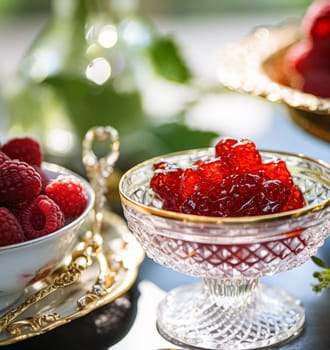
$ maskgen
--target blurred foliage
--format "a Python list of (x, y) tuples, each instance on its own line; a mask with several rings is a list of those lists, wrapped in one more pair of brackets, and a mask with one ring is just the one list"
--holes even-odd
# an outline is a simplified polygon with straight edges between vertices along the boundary
[[(69, 3), (76, 4), (75, 12), (58, 19), (54, 13), (48, 25), (35, 40), (21, 65), (21, 81), (15, 96), (10, 96), (8, 107), (10, 122), (18, 124), (25, 130), (37, 129), (44, 134), (63, 118), (69, 118), (80, 140), (91, 126), (110, 124), (118, 129), (122, 140), (122, 155), (119, 161), (123, 168), (151, 156), (194, 147), (207, 147), (217, 135), (215, 133), (189, 129), (185, 124), (184, 109), (162, 123), (145, 112), (142, 101), (145, 85), (151, 69), (158, 79), (194, 88), (194, 77), (174, 38), (158, 34), (144, 14), (160, 13), (191, 14), (223, 14), (231, 11), (242, 12), (274, 9), (305, 8), (311, 0), (293, 0), (289, 2), (282, 0), (270, 0), (262, 2), (256, 0), (244, 1), (185, 0), (173, 1), (140, 0), (138, 13), (125, 13), (125, 18), (119, 13), (106, 12), (100, 15), (100, 24), (109, 23), (119, 26), (128, 19), (132, 19), (146, 32), (150, 39), (144, 46), (138, 47), (130, 46), (120, 41), (112, 48), (104, 49), (95, 41), (92, 51), (90, 42), (86, 42), (86, 24), (94, 15), (99, 4), (107, 4), (110, 10), (113, 4), (120, 4), (120, 0), (103, 1), (79, 0), (34, 0), (28, 2), (24, 0), (1, 0), (0, 5), (1, 16), (13, 14), (34, 14), (42, 12), (49, 13), (53, 10)], [(105, 57), (111, 64), (119, 58), (125, 61), (125, 71), (122, 75), (110, 80), (104, 84), (98, 85), (86, 79), (85, 70), (93, 58), (90, 53), (95, 51), (95, 57)], [(60, 63), (57, 68), (40, 79), (30, 78), (38, 65), (33, 61), (36, 57), (35, 53), (44, 51)], [(136, 85), (126, 91), (118, 90), (116, 85), (120, 79), (133, 80)]]
[(0, 0), (0, 20), (5, 20), (12, 17), (11, 16), (23, 14), (27, 15), (31, 14), (35, 15), (37, 13), (49, 13), (51, 6), (50, 0), (34, 0), (30, 1), (22, 0)]
[[(212, 0), (179, 0), (181, 1), (173, 0), (139, 0), (141, 11), (149, 14), (152, 13), (161, 13), (192, 14), (204, 14), (208, 13), (215, 14), (220, 14), (224, 12), (232, 12), (261, 11), (280, 10), (305, 8), (311, 4), (312, 0), (269, 0), (265, 1), (255, 0), (237, 0), (233, 1), (229, 0), (216, 1)], [(30, 1), (22, 0), (0, 0), (0, 18), (12, 13), (24, 13), (49, 12), (52, 0), (34, 0)]]
[[(16, 132), (18, 126), (26, 133), (35, 132), (42, 143), (47, 144), (50, 134), (57, 128), (62, 129), (69, 125), (78, 139), (79, 143), (67, 160), (71, 167), (76, 167), (79, 159), (80, 142), (90, 127), (97, 125), (111, 125), (119, 131), (121, 142), (121, 153), (118, 164), (123, 169), (152, 156), (195, 147), (208, 147), (217, 135), (212, 132), (192, 130), (185, 125), (185, 107), (184, 103), (178, 112), (163, 121), (148, 114), (143, 105), (143, 95), (147, 86), (155, 81), (167, 81), (167, 89), (178, 85), (193, 88), (193, 76), (173, 37), (165, 37), (157, 33), (146, 17), (134, 12), (121, 16), (107, 1), (73, 0), (59, 2), (53, 1), (55, 5), (52, 18), (48, 24), (37, 37), (21, 63), (18, 81), (13, 81), (13, 89), (6, 94), (7, 109), (10, 121)], [(111, 67), (111, 76), (99, 84), (87, 78), (87, 67), (93, 66), (94, 59), (101, 59)], [(117, 29), (118, 39), (115, 45), (108, 48), (101, 45), (98, 40), (100, 32), (107, 24)], [(135, 41), (128, 40), (124, 33), (131, 24)], [(45, 147), (50, 159), (54, 153), (50, 148)], [(119, 61), (122, 68), (116, 69)], [(67, 12), (68, 7), (73, 13)], [(64, 10), (60, 5), (65, 5)], [(141, 33), (139, 38), (136, 33)]]
[(158, 143), (159, 147), (158, 154), (162, 154), (167, 153), (168, 149), (175, 150), (185, 150), (193, 148), (201, 148), (210, 145), (211, 147), (210, 140), (214, 139), (218, 135), (213, 132), (208, 132), (206, 131), (202, 132), (198, 130), (193, 130), (187, 127), (186, 125), (178, 123), (167, 123), (153, 126), (151, 130), (154, 136), (158, 138)]
[[(107, 125), (111, 120), (111, 125), (120, 130), (123, 135), (132, 129), (132, 125), (137, 125), (143, 120), (140, 96), (136, 91), (124, 94), (116, 91), (111, 84), (105, 84), (101, 86), (96, 85), (85, 79), (77, 79), (77, 77), (73, 77), (62, 75), (58, 75), (48, 78), (42, 83), (51, 87), (53, 91), (64, 104), (79, 135), (84, 135), (94, 122), (100, 125)], [(139, 127), (145, 127), (140, 124)]]
[(158, 74), (166, 79), (174, 81), (180, 83), (186, 83), (191, 77), (191, 73), (180, 55), (179, 55), (177, 46), (176, 45), (174, 39), (167, 37), (159, 37), (154, 40), (150, 48), (150, 52), (152, 61), (155, 67)]
[(170, 14), (173, 13), (183, 15), (189, 15), (196, 14), (194, 15), (209, 14), (220, 15), (223, 13), (243, 13), (259, 11), (283, 11), (293, 9), (300, 9), (305, 8), (314, 0), (269, 0), (265, 1), (255, 0), (234, 0), (236, 1), (228, 0), (215, 1), (213, 0), (205, 0), (201, 1), (197, 0), (182, 0), (178, 1), (174, 0), (161, 1), (147, 0), (143, 0), (141, 3), (142, 10), (153, 13), (166, 13)]
[(330, 289), (330, 268), (325, 261), (315, 256), (312, 256), (312, 260), (318, 267), (322, 269), (321, 271), (317, 271), (313, 273), (313, 277), (317, 279), (317, 283), (312, 284), (313, 291), (318, 293), (325, 289)]

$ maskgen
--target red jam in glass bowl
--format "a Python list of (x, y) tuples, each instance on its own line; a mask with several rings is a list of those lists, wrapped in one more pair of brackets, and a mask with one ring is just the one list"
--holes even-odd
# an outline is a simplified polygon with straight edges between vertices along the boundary
[(163, 204), (163, 209), (196, 215), (230, 217), (263, 215), (277, 213), (304, 207), (304, 199), (302, 193), (294, 183), (284, 161), (278, 160), (267, 162), (262, 162), (262, 158), (254, 143), (245, 139), (238, 140), (230, 138), (219, 139), (215, 147), (214, 157), (201, 159), (184, 169), (176, 165), (163, 161), (154, 165), (155, 172), (149, 185), (161, 199)]
[(124, 174), (119, 185), (121, 199), (125, 216), (129, 227), (146, 251), (147, 255), (158, 263), (189, 275), (206, 278), (240, 278), (249, 279), (277, 273), (298, 266), (306, 261), (314, 254), (327, 236), (330, 190), (330, 170), (325, 163), (300, 155), (285, 152), (269, 151), (258, 151), (253, 142), (245, 139), (237, 140), (225, 137), (217, 143), (215, 148), (190, 150), (170, 154), (151, 159), (137, 165)]
[[(235, 217), (264, 215), (278, 213), (301, 208), (305, 205), (304, 199), (301, 191), (294, 183), (286, 164), (283, 160), (262, 161), (262, 156), (252, 141), (245, 139), (221, 138), (215, 146), (214, 157), (209, 157), (198, 160), (190, 166), (183, 168), (165, 161), (154, 164), (154, 174), (150, 182), (150, 186), (161, 199), (163, 209), (189, 214), (216, 217)], [(180, 254), (199, 263), (205, 262), (213, 266), (225, 266), (225, 269), (237, 269), (243, 272), (256, 264), (266, 265), (274, 260), (286, 258), (291, 253), (297, 254), (302, 251), (307, 243), (300, 235), (301, 230), (288, 233), (287, 237), (276, 241), (263, 242), (259, 244), (213, 245), (182, 240), (173, 240), (171, 244), (165, 244), (166, 254), (173, 254), (173, 250), (180, 250)]]

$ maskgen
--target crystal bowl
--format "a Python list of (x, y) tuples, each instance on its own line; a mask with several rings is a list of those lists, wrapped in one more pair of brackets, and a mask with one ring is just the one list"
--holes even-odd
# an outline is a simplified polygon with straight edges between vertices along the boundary
[(43, 169), (49, 179), (55, 178), (59, 175), (73, 175), (79, 178), (83, 184), (88, 197), (88, 201), (84, 212), (77, 218), (57, 231), (41, 237), (23, 242), (6, 246), (0, 248), (0, 310), (4, 309), (14, 303), (19, 297), (27, 286), (40, 280), (46, 277), (56, 269), (71, 252), (74, 246), (78, 241), (78, 236), (79, 229), (90, 213), (94, 203), (94, 193), (88, 182), (78, 175), (68, 170), (57, 165), (44, 162)]
[(281, 342), (298, 334), (304, 326), (305, 314), (299, 303), (284, 291), (263, 285), (258, 282), (260, 277), (277, 273), (291, 269), (304, 263), (314, 254), (330, 233), (330, 168), (326, 163), (302, 156), (283, 152), (261, 151), (264, 162), (279, 159), (285, 161), (296, 183), (303, 192), (307, 204), (304, 208), (288, 212), (261, 216), (233, 218), (209, 217), (184, 214), (161, 209), (161, 203), (149, 186), (150, 180), (153, 174), (152, 165), (162, 160), (175, 163), (182, 167), (190, 165), (200, 158), (213, 155), (214, 149), (201, 149), (172, 154), (149, 160), (136, 166), (124, 174), (120, 182), (120, 193), (124, 212), (129, 227), (145, 250), (148, 256), (158, 263), (183, 273), (202, 278), (202, 282), (192, 286), (182, 286), (170, 292), (158, 307), (157, 324), (159, 332), (167, 339), (176, 344), (208, 349), (249, 349), (267, 346)]

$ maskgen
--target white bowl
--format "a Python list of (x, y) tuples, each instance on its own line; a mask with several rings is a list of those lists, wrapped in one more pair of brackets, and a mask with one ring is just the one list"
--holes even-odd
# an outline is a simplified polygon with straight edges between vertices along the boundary
[(23, 292), (27, 286), (47, 276), (57, 268), (70, 253), (77, 242), (79, 237), (78, 233), (82, 223), (85, 221), (94, 205), (95, 196), (93, 191), (88, 182), (78, 175), (62, 167), (49, 163), (43, 163), (43, 169), (49, 178), (56, 178), (59, 174), (68, 175), (73, 175), (79, 178), (82, 182), (88, 197), (87, 205), (83, 213), (77, 218), (59, 230), (39, 238), (3, 247), (0, 247), (0, 310), (5, 308), (12, 304)]

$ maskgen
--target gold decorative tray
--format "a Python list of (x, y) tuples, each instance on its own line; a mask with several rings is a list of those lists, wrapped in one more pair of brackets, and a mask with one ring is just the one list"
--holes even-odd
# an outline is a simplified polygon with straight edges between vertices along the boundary
[(239, 42), (227, 48), (224, 52), (219, 66), (218, 75), (221, 83), (226, 87), (235, 91), (252, 94), (263, 97), (272, 102), (277, 102), (282, 103), (288, 107), (289, 114), (293, 121), (307, 132), (323, 140), (330, 142), (330, 98), (322, 98), (291, 88), (283, 83), (283, 76), (281, 70), (281, 64), (283, 56), (288, 47), (299, 39), (299, 28), (297, 23), (285, 23), (275, 27), (260, 27)]
[[(139, 267), (144, 258), (144, 252), (128, 229), (124, 220), (117, 215), (103, 210), (103, 223), (101, 232), (103, 240), (103, 254), (114, 273), (112, 285), (101, 294), (91, 293), (99, 274), (99, 267), (94, 258), (90, 266), (82, 271), (80, 278), (73, 283), (62, 288), (57, 288), (55, 292), (39, 299), (33, 297), (41, 290), (47, 290), (56, 277), (52, 276), (27, 288), (15, 305), (9, 310), (0, 311), (0, 325), (6, 323), (6, 316), (17, 312), (18, 316), (12, 319), (0, 334), (0, 345), (6, 345), (21, 341), (28, 338), (48, 332), (73, 320), (81, 317), (102, 306), (114, 300), (129, 290), (136, 280)], [(20, 312), (22, 306), (31, 303), (25, 312)]]

